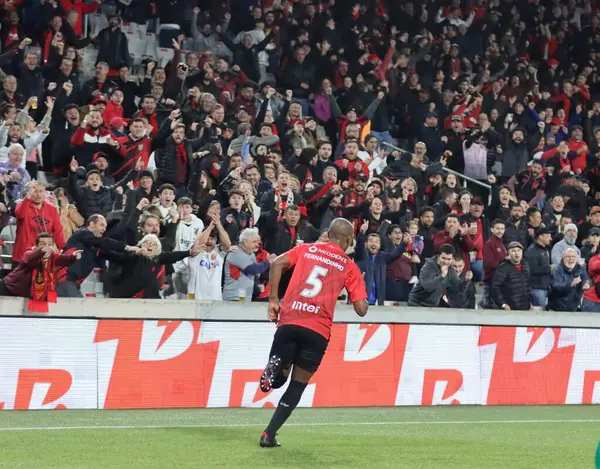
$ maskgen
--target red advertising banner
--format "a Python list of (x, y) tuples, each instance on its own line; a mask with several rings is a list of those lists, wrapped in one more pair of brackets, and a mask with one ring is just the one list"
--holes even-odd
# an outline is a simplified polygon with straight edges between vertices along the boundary
[[(276, 405), (286, 387), (263, 394), (259, 388), (259, 378), (268, 355), (275, 327), (268, 323), (132, 320), (100, 320), (17, 318), (0, 318), (0, 409), (26, 409), (222, 407), (271, 407)], [(586, 329), (429, 325), (335, 324), (324, 361), (303, 396), (300, 406), (360, 406), (497, 404), (600, 404), (600, 330)]]

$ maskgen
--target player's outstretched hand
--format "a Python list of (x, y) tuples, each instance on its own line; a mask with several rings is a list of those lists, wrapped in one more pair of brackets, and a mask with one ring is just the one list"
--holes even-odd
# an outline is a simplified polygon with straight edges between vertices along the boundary
[(278, 301), (274, 301), (270, 300), (269, 302), (268, 309), (268, 320), (272, 322), (276, 322), (278, 318), (280, 309), (280, 306)]

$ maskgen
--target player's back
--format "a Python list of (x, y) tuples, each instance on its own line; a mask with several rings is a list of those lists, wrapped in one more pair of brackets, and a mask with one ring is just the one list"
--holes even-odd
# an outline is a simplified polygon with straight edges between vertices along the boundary
[(279, 326), (291, 324), (305, 327), (314, 330), (328, 339), (330, 332), (336, 301), (345, 286), (352, 297), (352, 292), (364, 291), (364, 282), (356, 265), (337, 244), (330, 242), (326, 243), (302, 244), (286, 253), (294, 270), (281, 306)]

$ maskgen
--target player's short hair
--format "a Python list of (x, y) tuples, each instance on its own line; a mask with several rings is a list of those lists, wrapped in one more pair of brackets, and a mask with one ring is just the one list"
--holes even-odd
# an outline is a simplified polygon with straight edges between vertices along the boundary
[(46, 232), (40, 232), (36, 237), (36, 246), (38, 245), (40, 240), (46, 238), (54, 239), (50, 233)]
[(142, 246), (145, 241), (151, 241), (155, 243), (157, 247), (156, 256), (160, 255), (162, 252), (162, 244), (160, 240), (157, 235), (151, 234), (147, 234), (143, 236), (143, 238), (139, 241), (138, 246)]
[(540, 213), (541, 215), (541, 211), (536, 207), (531, 207), (527, 210), (526, 215), (526, 216), (528, 220), (531, 216), (537, 214), (535, 213)]
[(247, 173), (249, 170), (254, 169), (258, 170), (260, 174), (261, 172), (260, 168), (257, 164), (253, 163), (251, 163), (247, 165), (244, 170), (244, 173)]
[(389, 226), (387, 230), (387, 235), (389, 236), (394, 230), (395, 229), (400, 229), (401, 233), (402, 231), (402, 227), (398, 224), (393, 224)]
[(450, 244), (442, 244), (438, 249), (438, 255), (444, 254), (448, 254), (454, 256), (455, 252), (455, 248)]
[(163, 193), (163, 192), (167, 190), (171, 190), (174, 194), (176, 191), (175, 187), (171, 184), (167, 183), (164, 184), (163, 184), (159, 187), (158, 192), (159, 195)]
[(318, 151), (323, 145), (327, 144), (331, 146), (332, 146), (332, 142), (326, 139), (322, 139), (320, 140), (319, 140), (316, 147)]
[(461, 261), (464, 262), (464, 258), (463, 253), (459, 251), (455, 251), (455, 252), (453, 256), (453, 260), (457, 262)]
[(288, 205), (284, 211), (284, 214), (289, 212), (290, 211), (300, 211), (300, 209), (297, 205), (293, 204), (289, 205)]
[(246, 242), (250, 239), (255, 236), (260, 236), (259, 232), (257, 228), (246, 228), (240, 233), (239, 238), (239, 243), (241, 244)]
[(90, 216), (89, 216), (86, 221), (86, 226), (88, 226), (92, 223), (96, 223), (102, 218), (104, 218), (104, 216), (100, 214), (94, 214)]
[(193, 205), (192, 199), (188, 197), (181, 197), (177, 202), (177, 206), (180, 207), (184, 205)]
[(441, 200), (445, 201), (447, 198), (457, 193), (456, 192), (456, 191), (452, 189), (446, 189), (442, 192), (441, 196)]
[(430, 212), (434, 213), (435, 215), (435, 210), (433, 207), (429, 206), (424, 206), (419, 212), (419, 217), (422, 217), (425, 213)]
[(25, 149), (21, 144), (17, 143), (12, 143), (8, 148), (8, 152), (9, 154), (15, 151), (17, 151), (24, 154), (25, 153)]

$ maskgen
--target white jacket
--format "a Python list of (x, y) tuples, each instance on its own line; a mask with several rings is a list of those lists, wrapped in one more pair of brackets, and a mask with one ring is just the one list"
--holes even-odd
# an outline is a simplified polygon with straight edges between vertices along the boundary
[[(25, 154), (22, 162), (21, 167), (25, 168), (26, 163), (32, 154), (34, 150), (38, 150), (37, 161), (38, 163), (42, 163), (41, 152), (41, 143), (47, 138), (49, 134), (44, 133), (38, 128), (42, 125), (49, 127), (51, 120), (50, 116), (45, 115), (37, 129), (31, 134), (29, 134), (23, 130), (21, 136), (25, 150)], [(8, 133), (9, 127), (4, 121), (0, 126), (0, 162), (8, 161)], [(20, 124), (22, 129), (24, 129), (27, 119), (27, 112), (21, 111), (17, 117), (16, 122)]]

